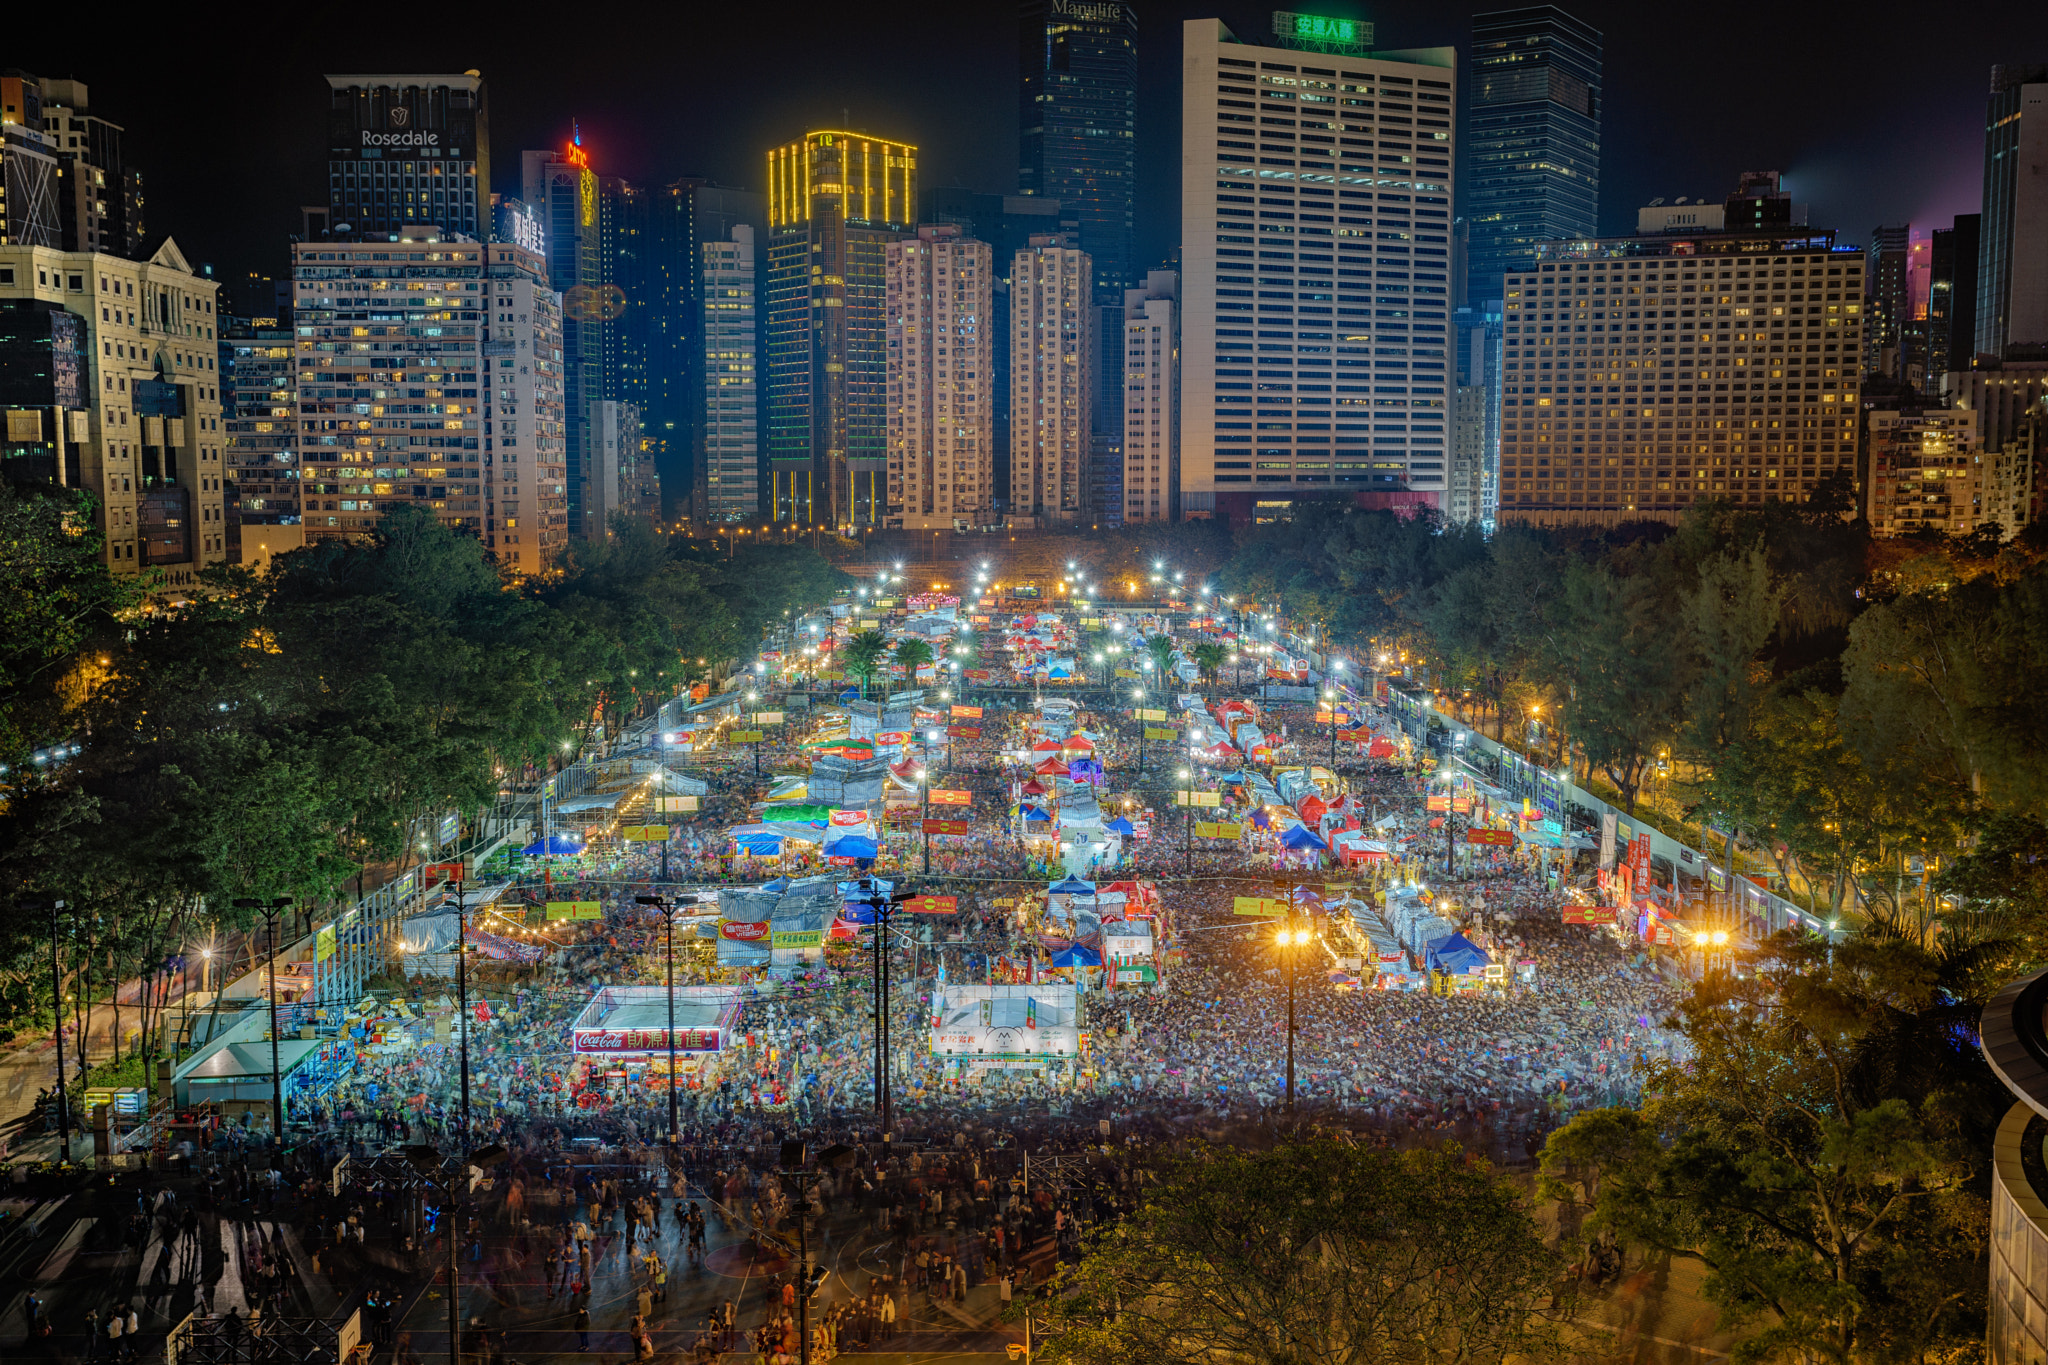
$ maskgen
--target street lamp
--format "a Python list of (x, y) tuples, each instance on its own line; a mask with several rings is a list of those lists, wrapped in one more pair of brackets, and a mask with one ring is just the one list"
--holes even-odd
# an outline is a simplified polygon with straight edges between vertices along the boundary
[(668, 899), (658, 896), (636, 896), (637, 903), (656, 907), (663, 915), (665, 927), (666, 988), (669, 1122), (667, 1139), (670, 1152), (670, 1167), (673, 1172), (679, 1122), (676, 1067), (673, 955), (674, 906)]
[(1299, 949), (1310, 942), (1311, 931), (1295, 927), (1293, 893), (1290, 887), (1288, 893), (1288, 917), (1276, 937), (1276, 943), (1284, 952), (1287, 965), (1288, 1009), (1286, 1063), (1286, 1110), (1291, 1115), (1295, 1108), (1295, 1035), (1297, 1030), (1296, 1015), (1296, 963)]
[(267, 901), (248, 898), (236, 898), (233, 903), (237, 908), (255, 910), (264, 915), (268, 930), (269, 958), (267, 965), (269, 1013), (273, 1090), (273, 1138), (281, 1149), (283, 1141), (284, 1108), (282, 1104), (276, 999), (275, 964), (276, 952), (276, 922), (278, 914), (291, 903), (290, 898), (278, 898)]
[(923, 873), (928, 876), (930, 872), (930, 864), (929, 797), (930, 789), (927, 770), (920, 769), (914, 774), (922, 792), (922, 806), (921, 827), (923, 831)]

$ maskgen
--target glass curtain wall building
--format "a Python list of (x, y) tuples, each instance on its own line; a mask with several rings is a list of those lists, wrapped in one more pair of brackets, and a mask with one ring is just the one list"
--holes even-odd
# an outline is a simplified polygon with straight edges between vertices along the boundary
[(1460, 206), (1470, 225), (1467, 299), (1481, 301), (1501, 298), (1503, 273), (1525, 269), (1535, 258), (1538, 241), (1591, 238), (1597, 234), (1600, 157), (1602, 34), (1555, 6), (1541, 5), (1475, 15), (1468, 68)]
[[(1024, 0), (1020, 7), (1019, 187), (1022, 194), (1058, 200), (1081, 227), (1080, 243), (1095, 263), (1096, 302), (1120, 307), (1134, 268), (1136, 53), (1137, 24), (1134, 8), (1114, 0)], [(997, 259), (1006, 259), (998, 242)]]

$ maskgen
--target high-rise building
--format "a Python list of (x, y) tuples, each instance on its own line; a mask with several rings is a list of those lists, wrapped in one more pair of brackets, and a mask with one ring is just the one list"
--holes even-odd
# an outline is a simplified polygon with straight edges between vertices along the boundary
[(2048, 64), (1993, 66), (1987, 116), (1978, 283), (1976, 353), (2001, 357), (2008, 345), (2048, 345), (2048, 177), (2039, 169), (2048, 158)]
[(598, 536), (605, 526), (602, 515), (586, 515), (587, 509), (602, 502), (601, 475), (594, 443), (595, 404), (616, 396), (616, 385), (608, 383), (605, 364), (611, 332), (626, 312), (624, 291), (610, 279), (601, 223), (604, 200), (599, 179), (578, 134), (560, 151), (527, 151), (522, 154), (522, 200), (534, 209), (542, 225), (549, 285), (562, 296), (561, 328), (565, 463), (567, 468), (567, 513), (570, 536)]
[(1133, 7), (1118, 0), (1024, 0), (1019, 9), (1020, 101), (1019, 187), (1023, 195), (1056, 200), (1080, 225), (1079, 245), (1094, 261), (1098, 303), (1119, 307), (1133, 271), (1136, 186), (1136, 15)]
[(1455, 80), (1454, 51), (1369, 52), (1370, 31), (1349, 21), (1314, 21), (1336, 37), (1276, 40), (1310, 44), (1303, 48), (1245, 44), (1218, 20), (1191, 20), (1184, 28), (1182, 228), (1182, 515), (1196, 518), (1284, 512), (1295, 497), (1343, 492), (1366, 505), (1439, 505), (1444, 497)]
[(1868, 271), (1864, 366), (1867, 372), (1893, 379), (1903, 378), (1902, 350), (1904, 329), (1912, 317), (1908, 272), (1911, 224), (1874, 226), (1866, 258)]
[(1499, 299), (1503, 274), (1532, 262), (1538, 242), (1597, 235), (1601, 149), (1603, 34), (1554, 5), (1537, 5), (1475, 15), (1464, 92), (1460, 211), (1470, 226), (1465, 302)]
[(89, 490), (98, 500), (106, 566), (117, 575), (160, 569), (165, 590), (195, 589), (199, 570), (228, 558), (223, 488), (227, 477), (219, 369), (217, 285), (194, 269), (169, 239), (145, 261), (26, 245), (0, 245), (0, 458), (15, 476)]
[(75, 80), (42, 78), (16, 70), (0, 76), (0, 193), (0, 243), (53, 246), (71, 252), (99, 252), (133, 259), (140, 255), (144, 234), (141, 173), (127, 164), (123, 150), (124, 128), (91, 112), (86, 84)]
[[(624, 338), (637, 366), (633, 388), (622, 390), (642, 405), (645, 440), (662, 474), (670, 517), (683, 515), (686, 495), (690, 514), (698, 519), (751, 520), (759, 516), (759, 450), (764, 421), (757, 363), (761, 314), (757, 295), (766, 233), (764, 197), (694, 177), (650, 189), (644, 195), (645, 222), (630, 253), (619, 257), (631, 269), (616, 278), (625, 295)], [(756, 500), (741, 507), (730, 495), (754, 486)], [(747, 351), (744, 361), (713, 359), (713, 352)], [(738, 408), (743, 392), (755, 406), (744, 414)], [(735, 329), (742, 314), (749, 330), (743, 339)]]
[[(476, 536), (504, 571), (519, 576), (547, 570), (568, 538), (560, 295), (549, 286), (544, 260), (521, 246), (456, 238), (431, 227), (414, 227), (391, 237), (300, 242), (293, 245), (302, 501), (307, 542), (368, 534), (383, 514), (406, 507), (426, 507), (439, 519)], [(396, 320), (383, 302), (396, 290), (417, 303), (421, 318)]]
[(1928, 373), (1931, 386), (1949, 372), (1968, 368), (1975, 353), (1980, 214), (1956, 215), (1951, 229), (1935, 229), (1931, 236), (1928, 305)]
[(1037, 239), (1013, 260), (1011, 275), (1011, 480), (1008, 516), (1015, 524), (1047, 526), (1079, 523), (1089, 515), (1089, 463), (1093, 420), (1094, 368), (1098, 358), (1092, 264), (1086, 252), (1051, 236)]
[(268, 320), (227, 319), (219, 344), (223, 426), (226, 432), (226, 499), (229, 545), (233, 562), (260, 566), (276, 553), (303, 544), (300, 465), (297, 457), (298, 431), (295, 330)]
[(1869, 470), (1864, 511), (1874, 535), (1887, 537), (1929, 530), (1958, 534), (1974, 531), (1982, 518), (1987, 469), (1978, 444), (1974, 413), (1969, 410), (1910, 406), (1897, 409), (1876, 409), (1869, 413)]
[[(590, 536), (610, 535), (617, 516), (641, 516), (646, 510), (646, 490), (651, 476), (644, 450), (639, 409), (635, 404), (602, 398), (591, 404), (589, 499), (584, 507)], [(656, 484), (655, 504), (658, 508), (659, 496)]]
[(767, 153), (768, 221), (766, 319), (769, 510), (773, 520), (847, 528), (880, 526), (888, 508), (886, 293), (886, 251), (911, 225), (917, 201), (917, 149), (909, 144), (843, 131), (816, 131)]
[(1545, 244), (1534, 266), (1506, 276), (1503, 425), (1498, 518), (1503, 521), (1611, 525), (1632, 520), (1676, 520), (1692, 503), (1710, 498), (1746, 504), (1805, 501), (1824, 481), (1854, 479), (1863, 336), (1864, 260), (1860, 248), (1836, 246), (1833, 231), (1796, 228), (1775, 232), (1670, 233)]
[(1120, 352), (1115, 361), (1122, 373), (1122, 521), (1127, 523), (1179, 521), (1179, 356), (1180, 352), (1179, 275), (1173, 270), (1149, 271), (1140, 286), (1127, 290), (1116, 337)]
[(994, 261), (990, 244), (965, 235), (956, 224), (919, 226), (916, 235), (887, 247), (886, 311), (888, 368), (889, 523), (909, 529), (949, 529), (988, 524), (993, 516), (992, 341), (989, 331), (993, 303)]
[(426, 225), (480, 240), (491, 232), (489, 135), (485, 87), (479, 73), (471, 71), (458, 75), (329, 75), (329, 225), (334, 236), (363, 238), (407, 232)]
[(994, 348), (989, 368), (996, 379), (991, 394), (996, 510), (1006, 509), (1010, 479), (1009, 307), (1010, 271), (1018, 252), (1028, 247), (1031, 237), (1066, 234), (1078, 242), (1080, 222), (1057, 201), (1040, 196), (984, 194), (956, 187), (927, 188), (920, 196), (920, 223), (957, 224), (967, 235), (991, 244), (996, 274), (988, 332)]
[(1086, 465), (1088, 481), (1083, 513), (1091, 526), (1120, 526), (1123, 521), (1124, 495), (1124, 385), (1123, 304), (1096, 304), (1092, 332), (1097, 350), (1092, 368), (1090, 447)]
[(759, 354), (758, 261), (754, 227), (735, 223), (727, 240), (706, 240), (702, 245), (702, 433), (697, 490), (692, 509), (695, 519), (716, 524), (752, 521), (760, 515), (761, 433)]
[(1503, 378), (1501, 367), (1504, 321), (1497, 301), (1459, 307), (1453, 315), (1454, 362), (1457, 386), (1452, 405), (1452, 436), (1446, 516), (1453, 521), (1492, 524), (1497, 506), (1497, 484)]

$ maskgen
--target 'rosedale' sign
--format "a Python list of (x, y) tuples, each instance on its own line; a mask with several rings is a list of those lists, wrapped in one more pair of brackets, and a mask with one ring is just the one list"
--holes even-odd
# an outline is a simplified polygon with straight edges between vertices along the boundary
[(364, 130), (361, 134), (361, 145), (367, 147), (438, 147), (440, 143), (439, 132), (411, 130), (395, 132), (379, 132)]

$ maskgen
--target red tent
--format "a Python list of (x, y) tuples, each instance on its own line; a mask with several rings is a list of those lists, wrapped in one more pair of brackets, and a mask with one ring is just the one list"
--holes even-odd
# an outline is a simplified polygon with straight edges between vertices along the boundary
[(1045, 795), (1048, 789), (1041, 783), (1034, 780), (1026, 783), (1021, 789), (1022, 794), (1034, 796)]
[(1370, 757), (1378, 759), (1392, 757), (1395, 752), (1395, 747), (1390, 741), (1382, 739), (1376, 739), (1371, 744), (1368, 751)]
[(1062, 743), (1055, 740), (1044, 740), (1036, 743), (1032, 746), (1032, 753), (1058, 753), (1062, 751)]
[(1320, 797), (1311, 795), (1298, 802), (1296, 809), (1304, 822), (1312, 824), (1319, 822), (1329, 808)]
[(1068, 772), (1068, 768), (1066, 764), (1056, 759), (1048, 759), (1033, 770), (1037, 775), (1066, 776)]
[(1091, 741), (1077, 735), (1068, 737), (1064, 743), (1065, 750), (1075, 752), (1092, 753), (1095, 747)]

